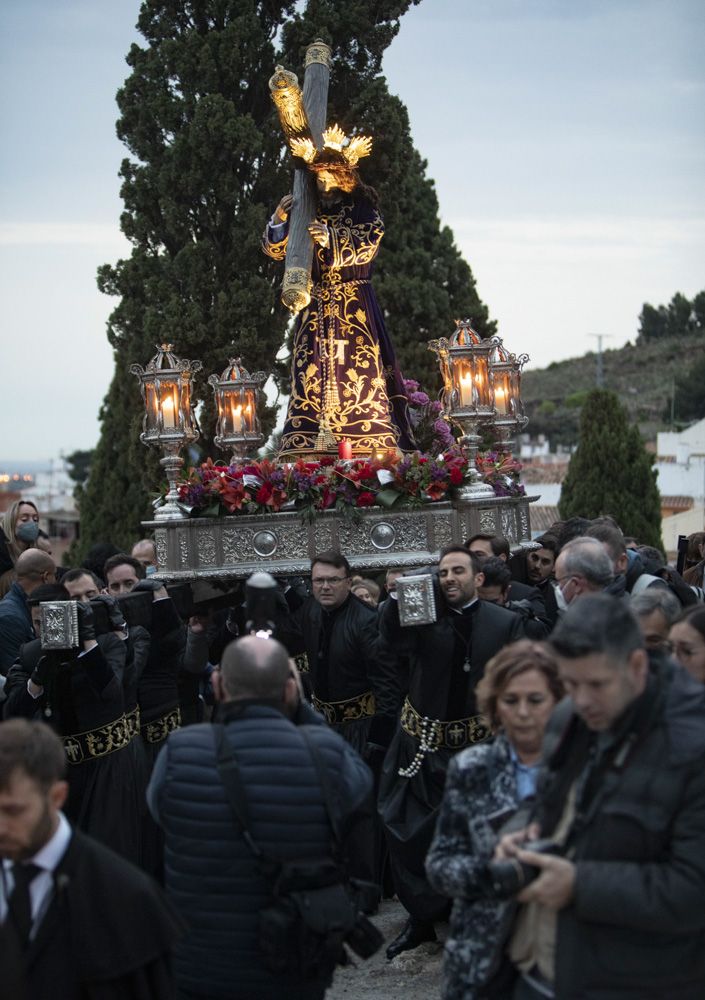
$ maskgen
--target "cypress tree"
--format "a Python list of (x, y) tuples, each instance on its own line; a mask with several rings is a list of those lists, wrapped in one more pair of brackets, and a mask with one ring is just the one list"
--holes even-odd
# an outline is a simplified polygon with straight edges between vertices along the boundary
[(571, 459), (561, 492), (559, 512), (563, 520), (577, 515), (592, 518), (605, 514), (613, 516), (624, 533), (635, 537), (643, 544), (661, 547), (661, 523), (660, 500), (652, 457), (646, 452), (637, 426), (629, 423), (627, 412), (613, 391), (595, 388), (589, 394), (582, 409), (578, 445)]
[(273, 42), (284, 18), (293, 12), (294, 2), (242, 0), (144, 0), (137, 23), (147, 46), (132, 45), (126, 60), (132, 71), (116, 98), (120, 112), (116, 131), (132, 155), (121, 164), (122, 230), (133, 246), (130, 257), (99, 269), (98, 282), (101, 291), (120, 298), (108, 321), (108, 337), (114, 351), (115, 373), (100, 413), (102, 429), (82, 503), (82, 550), (104, 538), (124, 546), (140, 534), (139, 520), (149, 516), (148, 492), (159, 485), (157, 458), (138, 441), (143, 410), (136, 379), (128, 372), (132, 363), (146, 364), (160, 342), (172, 342), (180, 357), (201, 359), (203, 367), (193, 394), (206, 402), (201, 422), (206, 444), (213, 434), (212, 392), (205, 382), (209, 372), (221, 372), (231, 354), (240, 354), (250, 369), (272, 369), (286, 319), (276, 294), (277, 271), (259, 251), (259, 239), (277, 193), (287, 184), (288, 169), (267, 85), (277, 58)]

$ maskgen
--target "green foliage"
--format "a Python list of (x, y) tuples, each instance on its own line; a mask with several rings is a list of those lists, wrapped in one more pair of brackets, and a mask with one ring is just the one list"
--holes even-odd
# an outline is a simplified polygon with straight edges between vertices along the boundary
[[(81, 552), (100, 539), (126, 545), (141, 534), (140, 521), (150, 515), (149, 496), (159, 485), (157, 456), (138, 442), (142, 408), (131, 364), (146, 364), (160, 342), (172, 342), (178, 356), (202, 360), (204, 370), (195, 382), (193, 400), (201, 400), (201, 444), (210, 452), (214, 426), (212, 393), (205, 379), (224, 368), (230, 355), (241, 355), (248, 368), (272, 371), (279, 387), (286, 388), (286, 365), (274, 360), (286, 334), (287, 318), (277, 296), (282, 271), (259, 251), (263, 226), (283, 193), (290, 189), (292, 168), (269, 95), (268, 79), (279, 61), (303, 78), (303, 55), (309, 42), (320, 36), (334, 47), (328, 121), (373, 134), (376, 144), (364, 179), (378, 188), (386, 229), (375, 285), (406, 375), (424, 378), (436, 368), (426, 350), (427, 339), (452, 332), (455, 316), (470, 317), (479, 333), (490, 335), (495, 328), (478, 297), (470, 269), (458, 253), (449, 230), (440, 226), (437, 199), (424, 162), (412, 145), (407, 112), (400, 100), (390, 95), (381, 72), (382, 56), (398, 30), (401, 17), (415, 0), (308, 0), (307, 5), (285, 0), (144, 0), (137, 24), (146, 44), (132, 46), (126, 60), (132, 71), (117, 96), (120, 114), (116, 131), (130, 153), (121, 166), (123, 210), (120, 226), (132, 245), (130, 257), (98, 269), (99, 290), (118, 299), (108, 323), (108, 337), (115, 354), (115, 374), (101, 410), (102, 432), (83, 497)], [(271, 430), (274, 413), (264, 413), (264, 432)]]
[(77, 450), (66, 456), (67, 472), (72, 481), (80, 485), (84, 483), (88, 477), (92, 460), (94, 455), (94, 449), (88, 450)]
[(557, 408), (556, 403), (550, 400), (543, 400), (538, 407), (538, 411), (541, 415), (545, 416), (549, 416), (554, 414)]
[(582, 410), (578, 446), (572, 457), (562, 486), (559, 513), (563, 520), (576, 515), (592, 518), (608, 513), (616, 519), (625, 534), (634, 536), (643, 544), (660, 546), (660, 502), (652, 456), (646, 452), (637, 427), (629, 423), (627, 412), (621, 405), (616, 394), (610, 390), (594, 389), (588, 396)]
[(574, 392), (565, 397), (565, 403), (566, 406), (573, 409), (582, 407), (584, 404), (589, 394), (588, 390), (579, 390), (581, 391)]
[(705, 353), (686, 368), (688, 369), (676, 378), (674, 384), (674, 416), (676, 421), (687, 423), (701, 419), (705, 416)]
[(664, 337), (670, 338), (694, 332), (705, 330), (705, 292), (699, 292), (691, 303), (682, 293), (676, 291), (668, 306), (660, 305), (656, 308), (645, 302), (639, 317), (639, 335), (638, 342), (648, 341)]

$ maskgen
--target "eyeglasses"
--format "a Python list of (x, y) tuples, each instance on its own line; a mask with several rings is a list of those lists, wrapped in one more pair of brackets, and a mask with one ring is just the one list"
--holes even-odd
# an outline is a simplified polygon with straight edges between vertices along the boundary
[(576, 574), (570, 574), (560, 578), (556, 578), (556, 582), (562, 591), (563, 588), (563, 584), (567, 581), (578, 579), (580, 577)]
[(332, 586), (337, 585), (348, 579), (348, 577), (332, 577), (322, 578), (318, 577), (312, 579), (313, 586), (320, 587), (329, 585)]

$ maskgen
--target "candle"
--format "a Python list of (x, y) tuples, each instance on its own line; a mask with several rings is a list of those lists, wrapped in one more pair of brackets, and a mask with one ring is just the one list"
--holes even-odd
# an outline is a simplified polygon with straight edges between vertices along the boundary
[(241, 434), (243, 430), (242, 409), (242, 405), (235, 406), (231, 400), (231, 412), (233, 428), (233, 433), (237, 434)]
[(176, 427), (175, 416), (175, 410), (174, 401), (171, 395), (170, 395), (163, 399), (161, 408), (163, 425), (164, 429)]
[(339, 441), (338, 448), (338, 455), (339, 459), (352, 459), (352, 445), (349, 439), (343, 439)]
[(505, 389), (501, 386), (497, 386), (494, 393), (495, 403), (495, 407), (498, 412), (503, 415), (507, 413), (507, 399)]
[(468, 371), (464, 371), (460, 378), (460, 402), (462, 407), (468, 406), (472, 406), (473, 397), (472, 374)]

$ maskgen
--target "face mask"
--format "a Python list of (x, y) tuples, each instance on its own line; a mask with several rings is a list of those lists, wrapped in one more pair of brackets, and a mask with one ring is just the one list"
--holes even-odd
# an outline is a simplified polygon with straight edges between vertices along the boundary
[(146, 575), (147, 577), (151, 576), (156, 573), (157, 569), (157, 567), (153, 565), (148, 565), (146, 568)]
[(15, 536), (22, 541), (32, 543), (36, 541), (39, 533), (39, 527), (38, 523), (34, 521), (25, 522), (15, 528)]
[(567, 603), (560, 587), (555, 585), (554, 589), (558, 610), (562, 612), (566, 611), (568, 607)]

